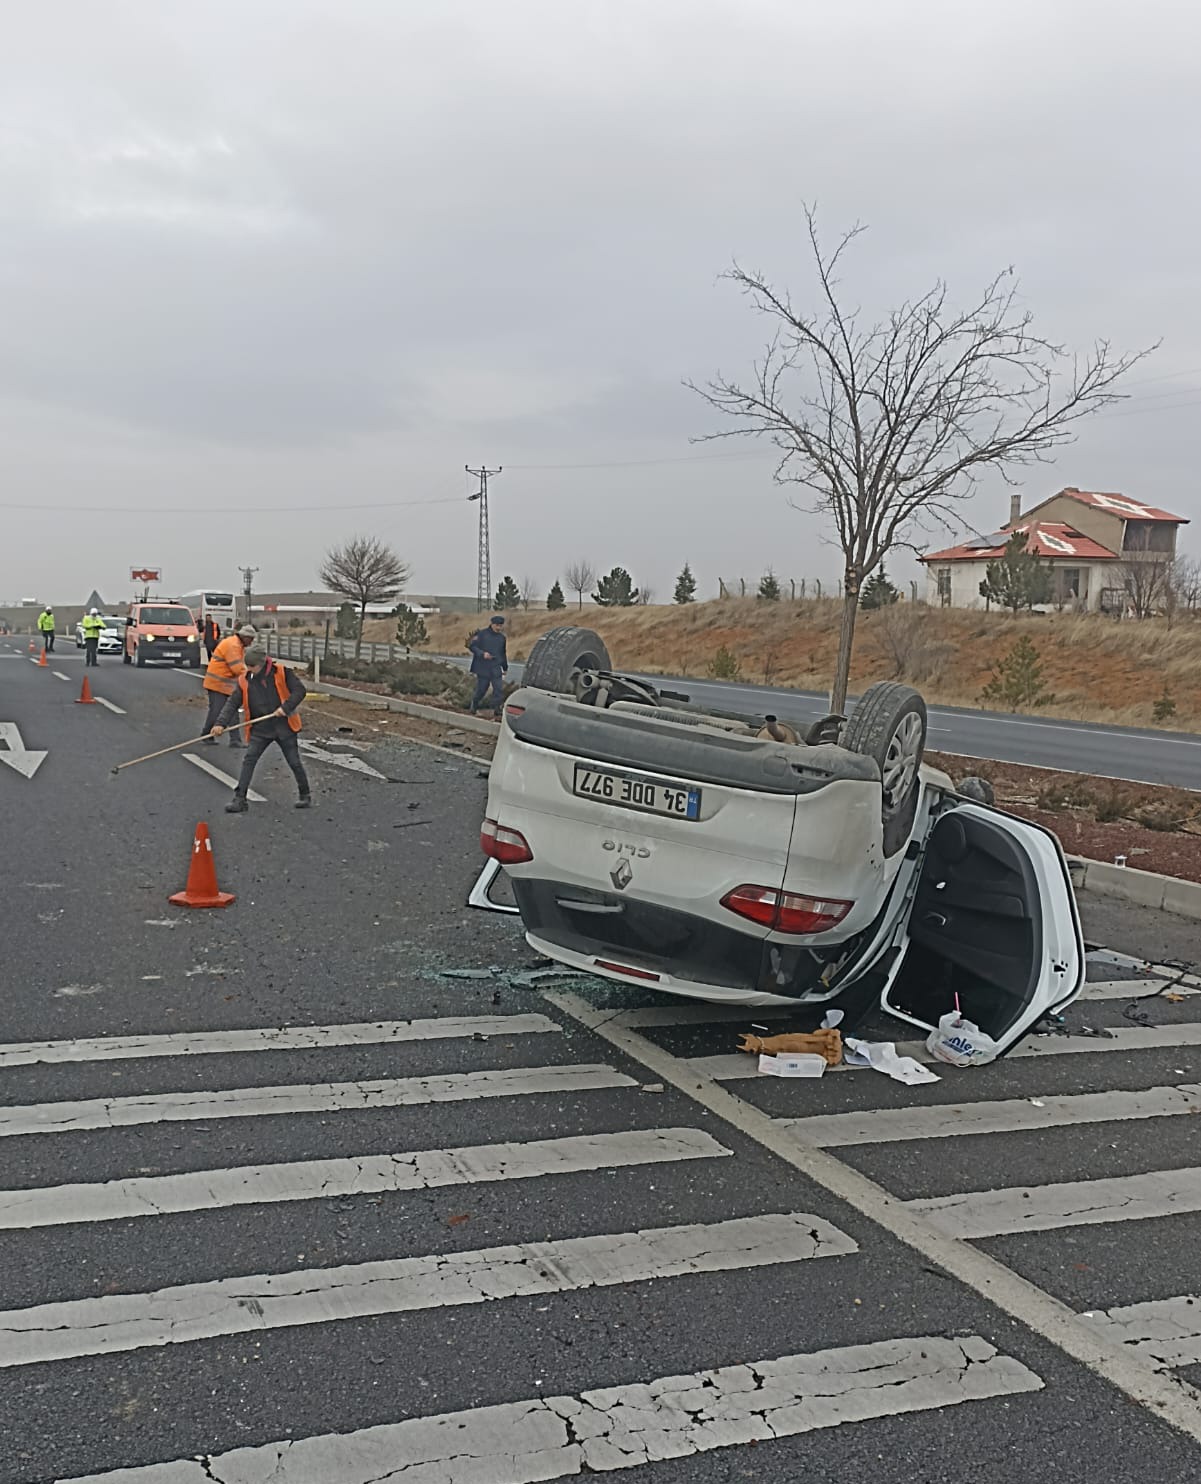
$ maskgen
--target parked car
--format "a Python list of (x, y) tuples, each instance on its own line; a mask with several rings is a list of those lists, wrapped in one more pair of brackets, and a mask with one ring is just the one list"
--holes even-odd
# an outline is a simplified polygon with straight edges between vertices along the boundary
[[(104, 615), (103, 620), (105, 626), (100, 635), (97, 648), (99, 653), (120, 653), (123, 647), (124, 639), (125, 621), (122, 617)], [(82, 621), (75, 626), (75, 644), (77, 648), (84, 649), (85, 637)]]
[(929, 1030), (954, 1006), (1005, 1049), (1078, 995), (1084, 980), (1084, 946), (1066, 859), (1052, 833), (990, 806), (978, 784), (961, 792), (946, 774), (924, 764), (927, 710), (917, 690), (892, 682), (870, 686), (847, 718), (827, 717), (802, 736), (768, 716), (758, 723), (686, 708), (680, 698), (614, 672), (603, 642), (592, 631), (565, 627), (542, 637), (530, 652), (521, 689), (508, 698), (491, 773), (482, 841), (484, 853), (506, 870), (532, 949), (575, 970), (705, 1000), (748, 1005), (839, 1006), (853, 1021), (877, 1002), (898, 1017)]
[(189, 609), (171, 600), (159, 599), (132, 603), (124, 625), (123, 662), (143, 667), (150, 662), (165, 662), (198, 668), (201, 660), (200, 638), (194, 616)]

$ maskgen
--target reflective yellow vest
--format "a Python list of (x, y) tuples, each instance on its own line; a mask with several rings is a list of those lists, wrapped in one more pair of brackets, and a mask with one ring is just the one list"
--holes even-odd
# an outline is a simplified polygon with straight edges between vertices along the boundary
[(106, 627), (104, 620), (101, 616), (88, 614), (83, 617), (82, 626), (85, 637), (99, 639)]

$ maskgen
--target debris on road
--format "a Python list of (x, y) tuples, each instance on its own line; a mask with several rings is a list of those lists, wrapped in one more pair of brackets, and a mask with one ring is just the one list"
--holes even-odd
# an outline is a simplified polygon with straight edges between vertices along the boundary
[(945, 1013), (940, 1019), (938, 1026), (927, 1038), (926, 1047), (936, 1059), (961, 1068), (986, 1064), (995, 1060), (1000, 1048), (997, 1042), (977, 1027), (974, 1023), (963, 1018), (958, 1009)]
[(844, 1058), (848, 1066), (869, 1068), (880, 1072), (894, 1080), (907, 1085), (918, 1085), (941, 1080), (938, 1075), (911, 1057), (898, 1055), (895, 1044), (890, 1042), (875, 1043), (848, 1037), (845, 1042)]
[(777, 1055), (759, 1055), (758, 1070), (761, 1075), (770, 1075), (780, 1077), (821, 1077), (826, 1069), (827, 1058), (819, 1053), (809, 1053), (791, 1054), (784, 1052)]
[(797, 1033), (763, 1036), (744, 1034), (738, 1046), (738, 1051), (763, 1056), (772, 1056), (778, 1053), (788, 1053), (796, 1055), (815, 1055), (821, 1057), (824, 1063), (835, 1066), (841, 1062), (843, 1055), (842, 1038), (839, 1029), (828, 1028), (809, 1033)]

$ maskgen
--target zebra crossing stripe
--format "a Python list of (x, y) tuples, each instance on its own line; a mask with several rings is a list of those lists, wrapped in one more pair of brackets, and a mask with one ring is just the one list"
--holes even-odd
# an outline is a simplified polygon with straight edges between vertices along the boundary
[(847, 1423), (932, 1411), (966, 1402), (1042, 1391), (1044, 1384), (1036, 1374), (977, 1335), (950, 1339), (931, 1337), (898, 1339), (764, 1360), (565, 1396), (545, 1397), (381, 1425), (346, 1434), (327, 1434), (77, 1478), (61, 1484), (211, 1484), (215, 1478), (250, 1484), (354, 1484), (401, 1478), (440, 1484), (526, 1484), (618, 1470), (837, 1427)]
[(1027, 1098), (899, 1108), (884, 1108), (779, 1120), (782, 1126), (811, 1146), (823, 1148), (935, 1138), (1017, 1132), (1067, 1126), (1201, 1113), (1201, 1084), (1153, 1087), (1144, 1091), (1118, 1091), (1043, 1097), (1034, 1102)]
[(390, 1314), (478, 1304), (500, 1298), (551, 1294), (694, 1274), (744, 1269), (856, 1253), (858, 1244), (825, 1221), (812, 1215), (791, 1213), (733, 1219), (723, 1222), (518, 1244), (458, 1253), (443, 1253), (320, 1269), (254, 1275), (173, 1287), (151, 1292), (71, 1300), (0, 1312), (0, 1368), (156, 1347), (217, 1337)]
[(1083, 1225), (1157, 1218), (1201, 1211), (1201, 1169), (1197, 1167), (1102, 1179), (982, 1191), (907, 1202), (908, 1209), (927, 1217), (944, 1232), (960, 1238), (973, 1239)]
[(1193, 1293), (1163, 1300), (1119, 1307), (1103, 1312), (1085, 1313), (1082, 1317), (1094, 1324), (1116, 1342), (1127, 1347), (1156, 1369), (1165, 1369), (1201, 1363), (1201, 1296)]
[(370, 1045), (397, 1042), (552, 1033), (561, 1029), (557, 1022), (541, 1013), (432, 1018), (337, 1025), (291, 1026), (201, 1031), (153, 1035), (121, 1036), (0, 1044), (0, 1069), (33, 1064), (99, 1061)]
[(343, 1198), (374, 1193), (414, 1190), (729, 1156), (731, 1152), (703, 1130), (684, 1127), (583, 1135), (544, 1140), (241, 1167), (109, 1181), (0, 1191), (0, 1231), (163, 1215), (252, 1204)]
[(59, 1133), (157, 1123), (357, 1110), (526, 1095), (562, 1093), (635, 1086), (635, 1080), (604, 1064), (586, 1065), (571, 1064), (355, 1082), (293, 1085), (56, 1102), (0, 1108), (0, 1137)]

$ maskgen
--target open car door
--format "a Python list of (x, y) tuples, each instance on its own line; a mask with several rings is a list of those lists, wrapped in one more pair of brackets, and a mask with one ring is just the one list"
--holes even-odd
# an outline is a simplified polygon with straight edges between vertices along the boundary
[(1039, 826), (993, 809), (962, 802), (938, 819), (930, 835), (907, 928), (909, 945), (900, 970), (881, 997), (886, 1011), (930, 1030), (958, 1002), (962, 1015), (999, 1043), (1000, 1055), (1009, 1050), (1043, 1017), (1078, 996), (1085, 976), (1085, 949), (1066, 860), (1057, 838)]

